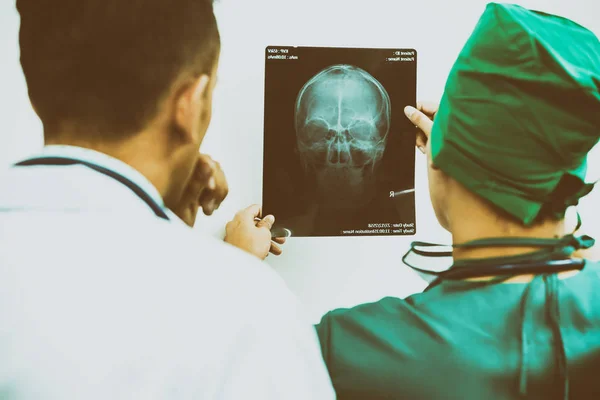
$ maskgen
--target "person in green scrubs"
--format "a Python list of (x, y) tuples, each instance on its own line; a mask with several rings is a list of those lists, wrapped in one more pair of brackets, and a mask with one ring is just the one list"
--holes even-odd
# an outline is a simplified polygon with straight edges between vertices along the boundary
[[(422, 293), (404, 299), (390, 298), (348, 309), (339, 309), (326, 314), (317, 326), (323, 354), (339, 399), (478, 399), (600, 399), (600, 264), (575, 255), (595, 244), (591, 237), (577, 237), (565, 224), (565, 212), (594, 187), (585, 181), (587, 154), (598, 141), (600, 133), (600, 43), (594, 33), (567, 19), (510, 5), (490, 3), (451, 70), (439, 108), (425, 104), (404, 111), (421, 131), (416, 143), (427, 154), (430, 193), (437, 219), (452, 235), (452, 251), (440, 254), (453, 257), (453, 266)], [(437, 255), (427, 243), (414, 243), (404, 262), (426, 270), (426, 256)]]

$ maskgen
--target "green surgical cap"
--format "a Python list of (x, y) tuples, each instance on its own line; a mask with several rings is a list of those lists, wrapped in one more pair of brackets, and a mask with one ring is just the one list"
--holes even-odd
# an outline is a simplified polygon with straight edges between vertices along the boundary
[(528, 225), (534, 222), (539, 214), (545, 210), (555, 217), (562, 218), (568, 206), (576, 205), (579, 199), (591, 191), (593, 185), (584, 183), (587, 167), (587, 154), (598, 141), (600, 132), (600, 42), (592, 32), (565, 18), (525, 9), (520, 6), (492, 3), (487, 6), (474, 31), (464, 47), (450, 73), (431, 134), (431, 149), (433, 162), (437, 167), (472, 191)]

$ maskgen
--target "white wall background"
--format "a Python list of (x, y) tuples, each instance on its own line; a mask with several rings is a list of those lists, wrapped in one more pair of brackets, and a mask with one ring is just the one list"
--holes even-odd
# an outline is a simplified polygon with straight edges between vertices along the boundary
[[(239, 208), (261, 201), (264, 48), (268, 45), (291, 45), (416, 48), (418, 52), (418, 99), (439, 100), (448, 71), (486, 5), (486, 0), (368, 0), (220, 0), (216, 6), (223, 42), (223, 48), (214, 108), (214, 118), (203, 149), (222, 163), (232, 188), (227, 200), (213, 217), (200, 219), (198, 228), (221, 236), (225, 224)], [(437, 225), (428, 197), (424, 158), (419, 152), (417, 156), (417, 236), (405, 238), (292, 238), (285, 247), (284, 255), (267, 259), (305, 303), (315, 320), (332, 308), (350, 306), (390, 295), (403, 297), (423, 289), (426, 283), (402, 265), (400, 259), (412, 240), (448, 241), (450, 237)], [(31, 109), (18, 59), (18, 17), (13, 0), (0, 0), (0, 168), (42, 147), (41, 123)], [(571, 18), (600, 34), (600, 6), (596, 0), (522, 0), (518, 4)], [(594, 205), (599, 199), (599, 189), (582, 203), (580, 210), (590, 231), (600, 231), (600, 218), (594, 215)], [(590, 179), (600, 179), (600, 146), (591, 156)]]

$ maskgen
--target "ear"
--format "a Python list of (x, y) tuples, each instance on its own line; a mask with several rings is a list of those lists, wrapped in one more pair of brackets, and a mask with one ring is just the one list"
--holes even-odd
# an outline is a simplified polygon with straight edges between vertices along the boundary
[(435, 171), (439, 171), (440, 170), (438, 166), (431, 160), (428, 160), (429, 165), (431, 169)]
[(426, 156), (428, 165), (431, 170), (438, 171), (439, 169), (439, 167), (435, 165), (435, 164), (432, 158), (431, 149), (431, 140), (428, 140), (427, 144), (425, 148)]
[(175, 102), (175, 122), (180, 131), (186, 135), (186, 140), (191, 141), (195, 141), (196, 128), (200, 121), (204, 102), (207, 97), (206, 95), (209, 88), (210, 77), (207, 75), (203, 75), (191, 81), (182, 87)]

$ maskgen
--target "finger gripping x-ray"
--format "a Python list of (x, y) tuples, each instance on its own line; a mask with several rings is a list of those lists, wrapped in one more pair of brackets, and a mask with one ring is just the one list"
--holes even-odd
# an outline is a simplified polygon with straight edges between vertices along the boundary
[(375, 167), (383, 156), (390, 126), (391, 112), (390, 98), (384, 87), (371, 75), (358, 67), (347, 65), (334, 65), (323, 70), (309, 80), (299, 92), (296, 103), (295, 116), (298, 149), (305, 165), (318, 169), (329, 168), (340, 168)]

